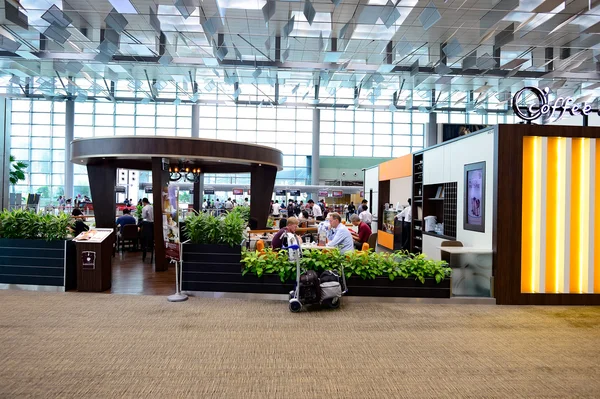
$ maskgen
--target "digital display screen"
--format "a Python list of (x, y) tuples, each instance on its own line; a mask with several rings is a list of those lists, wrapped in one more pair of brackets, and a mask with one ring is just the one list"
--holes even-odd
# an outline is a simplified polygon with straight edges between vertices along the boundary
[(233, 195), (243, 195), (243, 189), (233, 189)]
[(214, 189), (205, 189), (204, 192), (204, 194), (213, 194), (215, 193)]
[(467, 201), (467, 223), (470, 224), (480, 226), (482, 225), (482, 212), (483, 202), (482, 195), (483, 173), (483, 169), (475, 169), (473, 170), (467, 171), (468, 196)]
[(333, 190), (332, 195), (334, 198), (338, 198), (343, 197), (343, 191), (334, 191)]

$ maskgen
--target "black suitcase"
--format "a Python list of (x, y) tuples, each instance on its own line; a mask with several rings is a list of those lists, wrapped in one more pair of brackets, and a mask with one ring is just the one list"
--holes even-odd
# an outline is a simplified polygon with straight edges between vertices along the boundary
[(300, 300), (304, 303), (308, 304), (313, 303), (318, 303), (320, 299), (320, 286), (319, 277), (317, 273), (313, 270), (309, 270), (300, 276), (300, 288), (299, 292)]

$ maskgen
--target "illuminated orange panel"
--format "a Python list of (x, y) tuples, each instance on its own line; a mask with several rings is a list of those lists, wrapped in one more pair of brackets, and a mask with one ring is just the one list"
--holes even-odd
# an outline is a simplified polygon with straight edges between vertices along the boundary
[(589, 227), (589, 139), (579, 138), (573, 138), (572, 142), (571, 209), (570, 244), (570, 262), (569, 293), (581, 293), (587, 290), (587, 275), (589, 256), (589, 241), (588, 237)]
[(555, 293), (564, 292), (565, 220), (565, 213), (556, 211), (565, 208), (566, 162), (566, 139), (555, 137), (548, 138), (547, 155), (546, 200), (546, 243), (545, 247), (546, 261), (545, 289), (546, 293)]
[(535, 137), (527, 136), (523, 138), (523, 171), (522, 194), (522, 231), (521, 254), (521, 291), (527, 293), (539, 292), (540, 250), (540, 212), (541, 190), (541, 137)]
[(382, 163), (379, 167), (379, 180), (382, 181), (394, 179), (404, 177), (408, 177), (412, 176), (412, 154), (410, 154)]
[[(600, 223), (594, 223), (594, 276), (593, 293), (600, 293)], [(600, 216), (600, 140), (596, 139), (595, 178), (595, 185), (594, 206), (596, 218)]]

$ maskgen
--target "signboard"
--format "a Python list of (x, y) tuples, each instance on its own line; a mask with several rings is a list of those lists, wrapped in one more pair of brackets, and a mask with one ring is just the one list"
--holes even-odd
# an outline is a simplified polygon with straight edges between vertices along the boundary
[(251, 195), (251, 189), (248, 189), (247, 194), (250, 195)]
[(205, 189), (204, 192), (205, 195), (208, 195), (215, 194), (215, 193), (214, 189)]
[(179, 190), (179, 186), (167, 182), (162, 191), (163, 229), (163, 239), (165, 247), (165, 254), (166, 258), (173, 259), (177, 261), (181, 261), (180, 246), (179, 215), (178, 198)]
[(96, 252), (94, 251), (82, 251), (81, 255), (82, 269), (87, 270), (95, 270)]
[(152, 193), (152, 187), (145, 187), (144, 190), (144, 192), (148, 194), (148, 193)]
[(290, 196), (300, 196), (301, 192), (300, 190), (290, 190), (289, 192)]
[(286, 191), (284, 190), (276, 190), (275, 193), (276, 196), (284, 196), (286, 195)]
[[(512, 100), (512, 107), (515, 114), (521, 119), (530, 122), (544, 117), (547, 121), (555, 122), (561, 119), (567, 112), (572, 116), (578, 115), (585, 116), (589, 115), (592, 111), (592, 106), (584, 102), (575, 103), (575, 100), (571, 97), (562, 97), (557, 95), (552, 103), (549, 98), (550, 90), (549, 88), (540, 89), (536, 87), (524, 87), (515, 93)], [(532, 94), (536, 99), (529, 104), (522, 104), (522, 100), (527, 97), (528, 94)], [(553, 120), (549, 119), (556, 118)]]
[(332, 191), (332, 197), (337, 198), (343, 197), (343, 191)]
[(360, 193), (360, 197), (363, 198), (364, 198), (364, 191), (361, 190)]
[(243, 195), (243, 189), (233, 189), (233, 195)]
[(328, 191), (324, 190), (319, 190), (318, 192), (318, 196), (321, 197), (328, 197), (329, 195)]

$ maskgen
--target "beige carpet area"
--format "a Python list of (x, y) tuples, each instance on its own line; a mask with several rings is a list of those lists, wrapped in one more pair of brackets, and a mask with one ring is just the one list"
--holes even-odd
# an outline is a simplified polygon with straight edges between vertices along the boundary
[(0, 291), (0, 398), (40, 397), (81, 398), (404, 398), (541, 398), (600, 397), (600, 307), (506, 307), (483, 305), (426, 305), (390, 303), (348, 303), (336, 311), (317, 311), (290, 314), (284, 302), (255, 300), (192, 298), (184, 303), (168, 303), (165, 297), (70, 293), (47, 293)]

